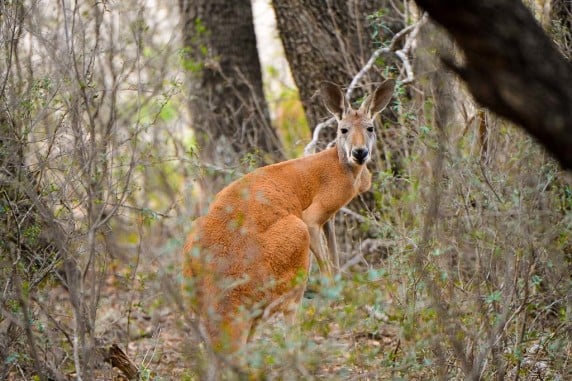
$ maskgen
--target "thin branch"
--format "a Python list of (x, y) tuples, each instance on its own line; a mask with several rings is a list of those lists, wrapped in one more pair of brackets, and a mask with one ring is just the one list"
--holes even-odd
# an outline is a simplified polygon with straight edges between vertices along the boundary
[(304, 149), (304, 156), (307, 156), (311, 154), (315, 153), (315, 148), (317, 145), (319, 139), (319, 135), (322, 129), (332, 126), (335, 124), (336, 120), (333, 116), (331, 118), (317, 125), (313, 132), (312, 140), (308, 143)]
[(340, 273), (344, 274), (345, 273), (349, 270), (349, 268), (363, 261), (365, 261), (365, 259), (361, 251), (356, 254), (350, 259), (346, 261), (346, 262), (342, 267), (341, 266)]
[(378, 57), (383, 54), (387, 54), (395, 50), (395, 47), (398, 41), (404, 36), (408, 34), (409, 35), (402, 49), (395, 51), (396, 54), (404, 64), (408, 78), (401, 83), (410, 83), (413, 79), (412, 67), (407, 57), (407, 55), (420, 28), (428, 19), (425, 13), (417, 22), (403, 29), (399, 32), (395, 34), (389, 44), (374, 51), (367, 62), (352, 80), (346, 92), (346, 99), (349, 101), (355, 89), (366, 73), (370, 71)]
[(358, 221), (358, 222), (363, 223), (370, 222), (371, 220), (356, 212), (346, 207), (344, 207), (339, 210), (339, 211), (352, 217)]
[(397, 57), (399, 57), (403, 64), (406, 74), (406, 78), (400, 83), (405, 84), (410, 83), (414, 81), (414, 75), (412, 67), (408, 57), (409, 52), (411, 49), (418, 33), (422, 25), (426, 23), (428, 17), (425, 12), (419, 21), (412, 25), (414, 27), (408, 37), (402, 49), (396, 51), (395, 53)]

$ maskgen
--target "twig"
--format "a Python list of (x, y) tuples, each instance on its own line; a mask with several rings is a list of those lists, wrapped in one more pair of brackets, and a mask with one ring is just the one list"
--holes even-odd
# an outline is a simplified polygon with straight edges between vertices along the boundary
[(362, 253), (360, 251), (349, 260), (341, 267), (340, 272), (340, 273), (344, 273), (351, 267), (365, 260)]
[(267, 320), (270, 316), (276, 312), (275, 308), (278, 307), (286, 301), (299, 293), (304, 292), (303, 287), (298, 286), (293, 288), (289, 291), (273, 301), (266, 306), (262, 314), (262, 320)]
[(370, 221), (369, 219), (354, 211), (346, 207), (344, 207), (340, 209), (340, 211), (354, 218), (359, 222), (361, 223), (365, 223)]
[(412, 28), (411, 32), (406, 41), (402, 49), (396, 51), (395, 53), (397, 57), (399, 57), (403, 64), (406, 73), (406, 77), (402, 82), (401, 80), (402, 85), (410, 83), (414, 81), (414, 76), (412, 66), (408, 58), (408, 54), (411, 49), (413, 44), (420, 29), (422, 25), (424, 25), (427, 19), (427, 14), (425, 13), (421, 18), (421, 19), (414, 24), (412, 24)]
[(503, 203), (503, 201), (496, 191), (492, 184), (491, 183), (486, 173), (485, 169), (484, 164), (481, 159), (479, 163), (479, 168), (480, 166), (481, 173), (485, 181), (485, 183), (489, 188), (492, 192), (499, 203)]
[(332, 117), (324, 122), (318, 124), (315, 128), (313, 132), (312, 140), (308, 143), (304, 149), (304, 156), (307, 156), (312, 154), (315, 153), (315, 148), (317, 144), (319, 139), (319, 135), (322, 129), (329, 127), (335, 124), (336, 120), (334, 117)]
[(395, 359), (400, 348), (401, 343), (401, 339), (399, 338), (394, 349), (393, 349), (392, 353), (390, 357), (392, 365), (392, 369), (391, 374), (393, 377), (396, 370), (396, 363)]

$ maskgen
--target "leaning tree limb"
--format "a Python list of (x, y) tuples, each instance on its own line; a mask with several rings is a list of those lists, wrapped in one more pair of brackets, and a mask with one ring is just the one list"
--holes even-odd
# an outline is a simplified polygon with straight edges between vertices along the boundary
[(555, 45), (545, 33), (521, 0), (416, 0), (417, 4), (450, 33), (464, 53), (465, 58), (463, 64), (456, 64), (449, 58), (444, 58), (445, 63), (451, 68), (466, 82), (471, 93), (478, 102), (498, 114), (522, 126), (554, 155), (565, 169), (572, 169), (572, 64), (560, 54)]

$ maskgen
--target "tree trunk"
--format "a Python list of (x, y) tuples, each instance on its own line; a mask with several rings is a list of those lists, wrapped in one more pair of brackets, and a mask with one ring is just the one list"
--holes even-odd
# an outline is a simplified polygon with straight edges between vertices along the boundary
[[(364, 2), (348, 2), (344, 0), (324, 1), (300, 0), (273, 0), (279, 32), (292, 73), (299, 92), (308, 122), (312, 129), (327, 115), (319, 99), (315, 95), (321, 81), (327, 80), (346, 87), (368, 59), (375, 48), (372, 39), (372, 34), (376, 31), (381, 34), (386, 32), (382, 26), (373, 27), (368, 17), (384, 7), (387, 1), (379, 0)], [(366, 78), (366, 83), (382, 80), (378, 71)], [(392, 27), (392, 23), (402, 23), (386, 18), (390, 21), (384, 27)]]
[(272, 162), (284, 158), (280, 142), (270, 123), (268, 108), (263, 93), (261, 69), (258, 55), (250, 0), (238, 0), (230, 3), (224, 0), (180, 0), (179, 4), (184, 20), (184, 43), (186, 50), (185, 65), (190, 75), (190, 106), (192, 122), (200, 149), (200, 158), (217, 166), (236, 166), (246, 153), (255, 154), (258, 160), (256, 164)]
[[(331, 81), (343, 87), (348, 86), (364, 66), (380, 43), (391, 39), (395, 33), (404, 27), (403, 19), (387, 0), (359, 1), (332, 0), (324, 1), (299, 0), (272, 0), (276, 16), (279, 33), (294, 80), (298, 89), (308, 123), (312, 130), (329, 116), (317, 92), (319, 86), (322, 81)], [(355, 227), (361, 222), (340, 216), (336, 220), (336, 228), (342, 264), (353, 250), (359, 230)], [(383, 81), (388, 73), (384, 70), (392, 70), (393, 56), (383, 56), (384, 65), (375, 65), (362, 79), (360, 83), (364, 88), (356, 88), (353, 98), (358, 99), (365, 94), (371, 94), (375, 83)], [(355, 210), (374, 210), (375, 198), (372, 192), (367, 192), (350, 203), (349, 208)], [(318, 144), (321, 150), (334, 139), (336, 132), (335, 128), (328, 128), (321, 133)], [(383, 165), (381, 160), (375, 160), (370, 166), (375, 180)], [(381, 145), (385, 144), (382, 131), (378, 131), (380, 138), (377, 145), (378, 158), (389, 150), (382, 149)], [(401, 155), (392, 155), (391, 160), (387, 160), (387, 165), (392, 168)], [(392, 112), (388, 106), (385, 116), (391, 115)]]
[(560, 162), (565, 169), (572, 169), (572, 85), (572, 65), (559, 52), (529, 11), (520, 0), (471, 0), (459, 1), (415, 0), (428, 14), (449, 31), (465, 54), (465, 62), (460, 66), (448, 62), (467, 84), (476, 100), (493, 111), (520, 125), (541, 142)]

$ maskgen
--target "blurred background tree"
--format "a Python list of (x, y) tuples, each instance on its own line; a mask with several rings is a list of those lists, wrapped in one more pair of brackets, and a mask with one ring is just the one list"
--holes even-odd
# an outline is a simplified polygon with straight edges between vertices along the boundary
[(283, 147), (271, 123), (267, 104), (263, 90), (261, 66), (259, 60), (254, 29), (251, 0), (234, 1), (231, 5), (225, 0), (182, 0), (179, 4), (183, 19), (184, 53), (184, 62), (189, 78), (189, 100), (192, 124), (202, 160), (218, 166), (235, 166), (246, 157), (244, 153), (249, 153), (254, 160), (254, 165), (267, 164), (284, 159)]

